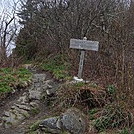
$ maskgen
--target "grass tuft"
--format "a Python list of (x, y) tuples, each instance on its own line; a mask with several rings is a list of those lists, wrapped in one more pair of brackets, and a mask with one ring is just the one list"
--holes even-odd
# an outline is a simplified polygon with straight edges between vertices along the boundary
[(41, 68), (46, 71), (50, 71), (54, 76), (56, 79), (62, 79), (67, 80), (71, 78), (68, 72), (69, 68), (69, 65), (67, 61), (66, 61), (64, 56), (62, 55), (58, 55), (53, 58), (49, 59), (44, 63), (41, 65)]
[(122, 127), (120, 126), (131, 126), (132, 117), (131, 116), (130, 112), (123, 108), (122, 108), (119, 106), (112, 104), (110, 105), (109, 105), (105, 107), (104, 108), (101, 115), (98, 119), (95, 120), (94, 124), (95, 128), (99, 131), (103, 131), (110, 128), (110, 129)]
[(1, 68), (0, 71), (0, 93), (5, 93), (10, 92), (14, 89), (18, 87), (26, 87), (29, 83), (30, 79), (31, 81), (32, 75), (28, 70), (27, 70), (23, 68), (16, 69), (16, 70), (9, 68)]

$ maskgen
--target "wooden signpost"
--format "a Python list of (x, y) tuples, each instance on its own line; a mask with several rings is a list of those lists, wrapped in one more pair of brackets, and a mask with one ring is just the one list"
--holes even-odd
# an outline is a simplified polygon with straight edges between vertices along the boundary
[(71, 39), (70, 42), (70, 48), (76, 49), (80, 49), (81, 51), (80, 59), (79, 66), (78, 75), (78, 79), (82, 79), (82, 74), (84, 61), (85, 51), (86, 50), (98, 51), (99, 47), (99, 42), (97, 41), (90, 41), (86, 39), (88, 38), (84, 37), (83, 40), (77, 39)]

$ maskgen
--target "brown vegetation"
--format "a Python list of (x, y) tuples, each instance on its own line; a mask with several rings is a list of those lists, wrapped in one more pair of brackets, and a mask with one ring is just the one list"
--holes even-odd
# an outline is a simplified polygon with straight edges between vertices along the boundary
[(128, 1), (104, 0), (97, 0), (93, 1), (87, 0), (72, 0), (66, 1), (62, 0), (49, 2), (40, 0), (39, 1), (33, 0), (28, 0), (26, 3), (22, 1), (22, 11), (20, 11), (19, 15), (22, 20), (21, 23), (25, 26), (21, 30), (17, 39), (17, 44), (16, 53), (21, 56), (28, 60), (34, 59), (42, 62), (45, 58), (54, 56), (58, 54), (67, 54), (68, 60), (72, 66), (70, 71), (72, 75), (77, 75), (77, 71), (79, 59), (79, 51), (69, 49), (69, 42), (71, 38), (81, 39), (85, 36), (90, 40), (96, 40), (100, 42), (99, 47), (100, 45), (99, 52), (87, 52), (85, 62), (85, 66), (83, 75), (84, 79), (88, 79), (97, 81), (102, 84), (106, 86), (113, 84), (117, 87), (118, 97), (116, 98), (122, 98), (125, 102), (133, 105), (133, 101), (134, 81), (134, 66), (133, 37), (134, 35), (133, 30), (134, 24), (132, 19), (134, 15), (134, 4), (132, 1), (128, 5)]
[[(65, 90), (63, 89), (59, 94), (61, 94), (60, 101), (64, 103), (68, 102), (72, 105), (76, 104), (77, 100), (80, 100), (80, 104), (83, 101), (82, 96), (86, 95), (87, 99), (92, 97), (89, 97), (91, 94), (94, 99), (95, 104), (90, 103), (87, 101), (90, 104), (97, 106), (99, 105), (104, 106), (104, 101), (107, 102), (113, 101), (114, 96), (114, 101), (112, 110), (113, 114), (119, 107), (123, 110), (133, 111), (134, 107), (134, 43), (133, 45), (134, 39), (134, 3), (132, 0), (128, 5), (128, 0), (122, 0), (124, 1), (116, 0), (55, 0), (51, 1), (43, 0), (28, 0), (20, 2), (22, 8), (17, 15), (20, 17), (20, 23), (23, 27), (20, 31), (17, 37), (16, 42), (16, 48), (13, 54), (19, 57), (23, 57), (23, 61), (36, 61), (41, 64), (47, 60), (47, 69), (51, 71), (55, 70), (54, 74), (61, 73), (60, 69), (64, 70), (63, 66), (57, 65), (58, 62), (50, 64), (51, 57), (58, 57), (60, 59), (52, 58), (60, 61), (70, 62), (67, 64), (61, 63), (65, 66), (69, 64), (70, 73), (72, 76), (77, 75), (77, 71), (79, 60), (79, 50), (74, 50), (69, 48), (69, 43), (71, 38), (82, 39), (86, 36), (88, 40), (94, 40), (99, 41), (99, 52), (94, 52), (88, 51), (86, 53), (83, 77), (86, 80), (94, 81), (98, 84), (99, 83), (105, 89), (113, 84), (115, 88), (115, 94), (111, 97), (105, 95), (106, 89), (105, 91), (91, 88), (88, 91), (88, 87), (81, 88), (80, 90), (69, 88)], [(4, 44), (1, 48), (1, 54), (6, 51), (6, 47)], [(50, 66), (50, 65), (58, 67), (56, 69)], [(63, 96), (64, 92), (68, 92), (68, 93)], [(65, 76), (60, 74), (63, 78)], [(114, 112), (113, 108), (116, 109)], [(5, 37), (1, 36), (3, 39)], [(124, 115), (123, 120), (124, 122)], [(105, 114), (105, 108), (104, 111)]]

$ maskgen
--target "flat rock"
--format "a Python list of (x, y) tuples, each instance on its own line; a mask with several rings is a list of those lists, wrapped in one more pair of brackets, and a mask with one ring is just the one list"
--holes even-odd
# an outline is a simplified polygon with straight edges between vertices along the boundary
[(57, 126), (57, 122), (59, 118), (60, 117), (51, 117), (53, 118), (49, 118), (42, 121), (39, 126), (42, 127), (48, 127), (54, 129), (59, 129)]
[(41, 98), (41, 93), (43, 93), (37, 90), (32, 90), (30, 91), (29, 92), (29, 99), (31, 99), (40, 100)]
[(34, 88), (37, 88), (42, 86), (42, 84), (43, 83), (39, 82), (34, 84)]
[(35, 107), (39, 108), (37, 107), (39, 107), (37, 102), (30, 102), (30, 106)]
[(4, 114), (4, 116), (9, 117), (10, 116), (10, 112), (5, 111)]
[(16, 104), (14, 105), (21, 109), (29, 111), (32, 109), (28, 106), (19, 104)]
[(33, 81), (36, 82), (42, 81), (43, 82), (46, 78), (46, 74), (34, 74), (33, 78), (34, 76)]
[(21, 96), (18, 100), (18, 102), (20, 102), (24, 104), (25, 103), (27, 103), (27, 96), (25, 95), (23, 96)]
[(17, 120), (20, 121), (25, 119), (25, 116), (18, 111), (16, 110), (12, 110), (11, 113), (15, 115), (16, 122)]
[(48, 85), (47, 84), (43, 84), (42, 87), (42, 89), (43, 91), (47, 89)]
[(11, 116), (7, 117), (4, 116), (2, 119), (5, 123), (6, 124), (8, 125), (9, 123), (9, 125), (17, 123), (18, 121), (15, 114), (14, 114), (10, 112), (9, 111), (9, 115)]
[(53, 82), (52, 84), (50, 81), (49, 85), (47, 82), (47, 87), (46, 91), (47, 95), (51, 95), (49, 96), (54, 95), (56, 94), (56, 92), (57, 88), (58, 90), (59, 85), (58, 84)]
[(42, 121), (39, 126), (43, 131), (48, 132), (54, 134), (60, 134), (62, 132), (58, 125), (58, 123), (57, 123), (59, 119), (59, 117), (51, 117), (53, 118), (49, 118)]
[(13, 111), (17, 111), (18, 113), (24, 115), (22, 116), (29, 117), (30, 116), (27, 110), (21, 109), (16, 106), (12, 106)]

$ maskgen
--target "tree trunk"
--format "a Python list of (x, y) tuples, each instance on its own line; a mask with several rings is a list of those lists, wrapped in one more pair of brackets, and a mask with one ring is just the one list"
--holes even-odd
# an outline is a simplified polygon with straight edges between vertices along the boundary
[(6, 49), (5, 47), (1, 47), (0, 50), (0, 65), (2, 65), (3, 66), (6, 62), (7, 58)]

